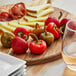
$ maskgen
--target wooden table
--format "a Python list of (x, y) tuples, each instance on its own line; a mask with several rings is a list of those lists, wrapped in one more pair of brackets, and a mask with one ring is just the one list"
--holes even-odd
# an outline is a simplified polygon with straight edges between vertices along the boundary
[(39, 65), (29, 66), (25, 69), (27, 69), (27, 75), (25, 76), (76, 76), (76, 72), (74, 71), (72, 71), (66, 67), (66, 63), (65, 65), (62, 59), (59, 59), (59, 60), (52, 62), (44, 64)]

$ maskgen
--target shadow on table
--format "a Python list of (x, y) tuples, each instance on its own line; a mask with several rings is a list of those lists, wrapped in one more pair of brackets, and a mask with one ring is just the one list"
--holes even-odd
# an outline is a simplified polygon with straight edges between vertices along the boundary
[(64, 71), (63, 76), (76, 76), (76, 71), (73, 71), (66, 67)]

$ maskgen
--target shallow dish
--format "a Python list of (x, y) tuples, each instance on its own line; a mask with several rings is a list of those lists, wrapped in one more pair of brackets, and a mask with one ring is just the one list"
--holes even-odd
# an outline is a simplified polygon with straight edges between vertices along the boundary
[[(0, 52), (0, 61), (1, 63), (0, 68), (1, 66), (4, 70), (6, 75), (7, 74), (8, 75), (19, 69), (25, 65), (26, 63), (26, 61), (21, 60), (17, 58), (4, 53)], [(3, 63), (3, 64), (2, 65), (2, 63)]]

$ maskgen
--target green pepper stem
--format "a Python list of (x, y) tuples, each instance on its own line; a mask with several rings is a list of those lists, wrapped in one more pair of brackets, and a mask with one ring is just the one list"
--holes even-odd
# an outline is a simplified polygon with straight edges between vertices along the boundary
[(38, 44), (38, 41), (39, 43), (37, 36), (35, 34), (31, 33), (29, 33), (29, 36), (33, 36)]
[(45, 35), (47, 35), (46, 26), (44, 24), (44, 29)]
[(29, 20), (24, 17), (23, 18), (23, 19), (23, 20), (27, 21)]
[(62, 16), (63, 14), (60, 10), (60, 16), (59, 14), (58, 21)]
[(37, 29), (39, 25), (40, 24), (36, 23), (36, 27), (35, 28)]
[(10, 56), (13, 51), (11, 47), (8, 53)]
[(18, 31), (17, 34), (20, 38), (21, 37), (24, 35), (24, 32), (20, 31)]
[(59, 33), (63, 35), (65, 33), (62, 31), (63, 27), (61, 27), (59, 31), (61, 32)]
[(26, 41), (28, 38), (26, 34), (24, 40)]

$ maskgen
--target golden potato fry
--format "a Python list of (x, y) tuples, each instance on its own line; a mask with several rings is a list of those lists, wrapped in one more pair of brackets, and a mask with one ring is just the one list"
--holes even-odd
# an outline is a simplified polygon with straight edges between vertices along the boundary
[(1, 27), (7, 30), (12, 32), (13, 30), (14, 32), (15, 28), (10, 26), (9, 26), (7, 22), (0, 22), (0, 27)]
[(22, 27), (27, 29), (28, 30), (32, 30), (33, 28), (28, 26), (22, 25), (19, 24), (17, 20), (12, 20), (14, 21), (10, 21), (8, 24), (9, 26), (17, 28), (18, 27)]

